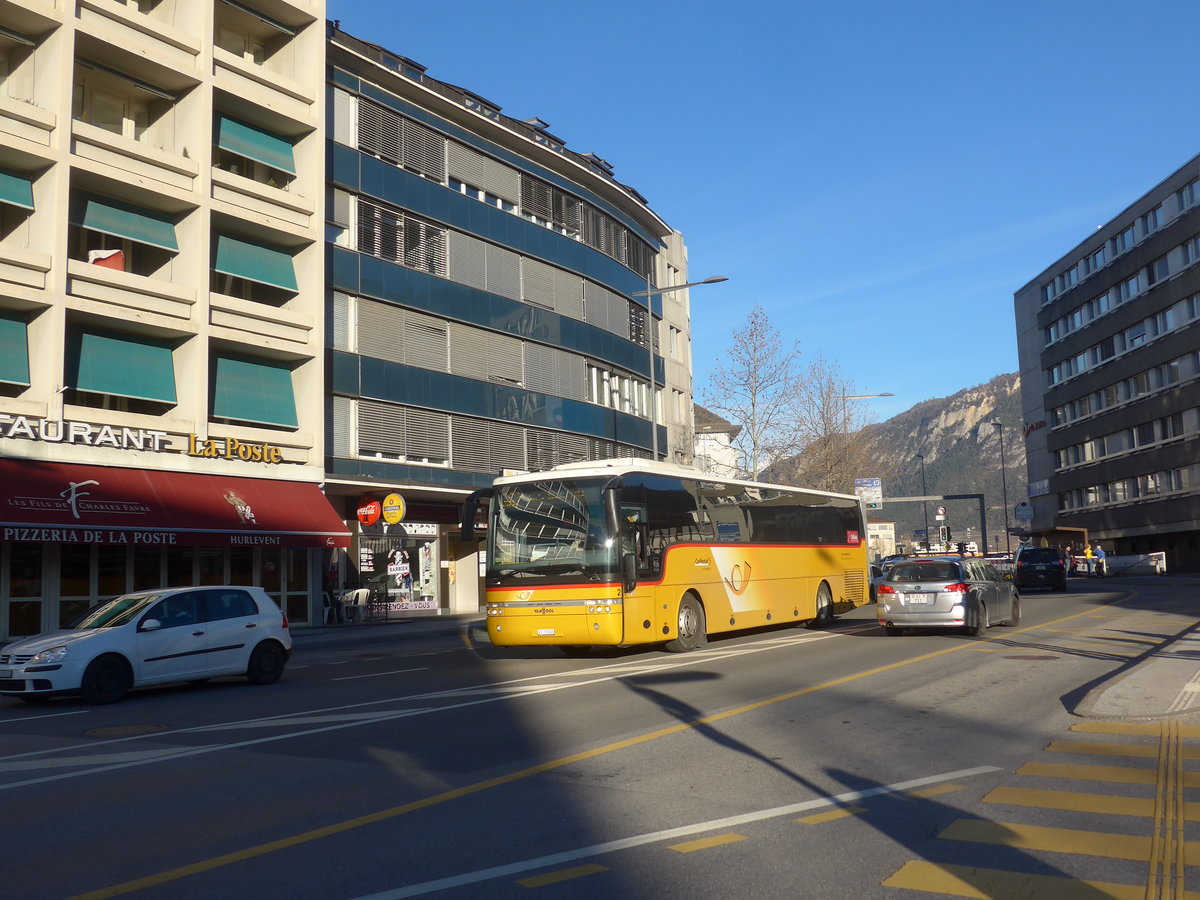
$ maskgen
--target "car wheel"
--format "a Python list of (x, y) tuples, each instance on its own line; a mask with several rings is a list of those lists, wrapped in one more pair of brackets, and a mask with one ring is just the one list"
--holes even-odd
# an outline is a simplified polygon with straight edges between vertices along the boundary
[(899, 636), (903, 634), (903, 629), (899, 627), (891, 625), (884, 625), (884, 630), (887, 636)]
[(272, 684), (280, 679), (285, 663), (285, 655), (282, 647), (276, 641), (264, 641), (254, 648), (249, 659), (246, 676), (251, 683), (258, 685)]
[(1012, 609), (1010, 618), (1006, 622), (1002, 623), (1005, 626), (1010, 627), (1019, 625), (1020, 619), (1020, 599), (1018, 595), (1014, 594), (1012, 598)]
[(122, 699), (132, 685), (132, 675), (129, 665), (122, 657), (112, 654), (107, 654), (96, 658), (87, 667), (82, 677), (81, 688), (85, 700), (91, 704), (100, 705), (113, 703)]
[(822, 583), (818, 590), (816, 600), (816, 616), (806, 624), (810, 628), (824, 628), (831, 624), (833, 617), (833, 604), (831, 591), (827, 584)]
[(703, 643), (705, 636), (705, 621), (703, 608), (696, 597), (688, 593), (680, 601), (677, 614), (677, 638), (666, 643), (666, 649), (671, 652), (687, 652), (695, 650)]
[(973, 636), (981, 636), (985, 633), (989, 626), (988, 612), (985, 604), (981, 602), (973, 625), (968, 627), (968, 633)]

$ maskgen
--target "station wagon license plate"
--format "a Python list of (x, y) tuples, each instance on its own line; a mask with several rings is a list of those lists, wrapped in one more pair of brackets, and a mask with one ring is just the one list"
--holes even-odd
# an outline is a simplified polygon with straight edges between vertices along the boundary
[(928, 604), (931, 602), (929, 593), (910, 593), (906, 595), (907, 604), (914, 605)]

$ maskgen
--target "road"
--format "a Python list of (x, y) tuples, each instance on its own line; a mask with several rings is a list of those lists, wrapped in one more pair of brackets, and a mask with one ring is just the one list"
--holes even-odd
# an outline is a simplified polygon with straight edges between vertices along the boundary
[(549, 650), (498, 650), (478, 631), (418, 638), (389, 628), (300, 641), (283, 682), (256, 688), (236, 679), (138, 692), (111, 708), (60, 700), (38, 708), (0, 699), (0, 795), (6, 823), (0, 885), (2, 898), (133, 897), (139, 898), (591, 897), (1165, 897), (1182, 884), (1191, 851), (1182, 841), (1200, 736), (1194, 717), (1118, 721), (1077, 716), (1090, 692), (1196, 625), (1192, 589), (1146, 581), (1134, 588), (1075, 581), (1067, 594), (1025, 595), (1020, 628), (995, 627), (979, 640), (951, 633), (886, 637), (866, 606), (825, 631), (783, 628), (713, 640), (702, 652), (611, 651), (578, 661)]

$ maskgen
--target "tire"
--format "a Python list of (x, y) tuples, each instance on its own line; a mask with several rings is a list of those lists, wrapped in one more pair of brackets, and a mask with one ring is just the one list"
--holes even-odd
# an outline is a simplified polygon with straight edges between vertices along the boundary
[(903, 633), (903, 629), (896, 626), (884, 625), (883, 627), (887, 636), (901, 636)]
[(833, 602), (831, 590), (827, 584), (823, 582), (817, 591), (816, 604), (816, 616), (807, 623), (807, 627), (817, 629), (829, 626), (833, 620)]
[(1007, 627), (1013, 627), (1019, 625), (1020, 621), (1020, 599), (1018, 595), (1014, 593), (1012, 600), (1012, 612), (1010, 618), (1001, 624)]
[(252, 684), (263, 685), (275, 683), (281, 677), (286, 661), (284, 650), (276, 641), (268, 640), (257, 645), (252, 652), (248, 662), (246, 676)]
[(95, 658), (87, 667), (81, 680), (81, 690), (86, 701), (94, 705), (102, 705), (114, 703), (123, 698), (132, 685), (132, 673), (126, 659), (114, 654), (107, 654)]
[(696, 596), (687, 593), (680, 601), (677, 613), (677, 637), (667, 642), (665, 648), (671, 652), (689, 652), (698, 649), (705, 641), (706, 631), (704, 611)]
[(986, 605), (981, 602), (973, 625), (969, 626), (967, 630), (970, 635), (976, 637), (983, 636), (989, 627), (989, 619)]

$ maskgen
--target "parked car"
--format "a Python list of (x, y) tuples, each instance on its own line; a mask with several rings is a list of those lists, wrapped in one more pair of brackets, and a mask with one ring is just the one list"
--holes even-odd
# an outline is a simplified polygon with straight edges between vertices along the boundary
[(1017, 550), (1014, 565), (1014, 580), (1019, 590), (1037, 587), (1051, 590), (1066, 591), (1069, 562), (1061, 549), (1054, 547), (1031, 547), (1022, 547)]
[(982, 635), (991, 624), (1018, 625), (1020, 620), (1020, 604), (1018, 592), (1012, 582), (1003, 578), (990, 563), (980, 558), (946, 557), (927, 557), (907, 560), (895, 564), (877, 590), (877, 620), (889, 635), (900, 635), (904, 629), (961, 628), (976, 636)]
[(0, 649), (0, 695), (35, 702), (60, 694), (81, 693), (89, 703), (101, 704), (119, 701), (130, 688), (181, 681), (197, 682), (224, 675), (245, 675), (253, 684), (269, 684), (279, 680), (291, 652), (292, 642), (286, 617), (261, 587), (215, 586), (160, 589), (119, 596), (99, 605), (64, 628), (19, 640)]

